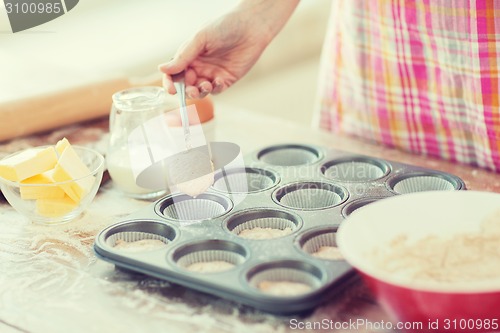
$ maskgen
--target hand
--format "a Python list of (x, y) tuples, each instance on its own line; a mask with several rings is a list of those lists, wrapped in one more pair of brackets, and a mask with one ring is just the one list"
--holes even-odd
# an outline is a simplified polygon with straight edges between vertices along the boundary
[(174, 95), (176, 91), (172, 82), (171, 75), (185, 70), (186, 94), (191, 99), (204, 98), (208, 93), (216, 94), (225, 90), (245, 75), (251, 68), (274, 37), (279, 31), (293, 11), (298, 1), (289, 0), (257, 1), (253, 0), (242, 3), (237, 9), (230, 12), (208, 25), (196, 34), (193, 38), (182, 45), (172, 60), (158, 67), (164, 74), (163, 83), (167, 92)]

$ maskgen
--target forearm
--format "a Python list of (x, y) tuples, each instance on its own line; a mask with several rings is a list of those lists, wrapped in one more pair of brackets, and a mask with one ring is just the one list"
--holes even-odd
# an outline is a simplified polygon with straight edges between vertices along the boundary
[(299, 0), (242, 0), (236, 8), (235, 11), (240, 11), (247, 15), (241, 15), (241, 17), (246, 17), (252, 20), (260, 20), (260, 23), (264, 25), (267, 29), (262, 29), (266, 32), (264, 37), (268, 43), (279, 33), (290, 17), (293, 13), (299, 2)]
[(268, 45), (284, 26), (298, 4), (300, 0), (243, 0), (223, 16), (209, 23), (192, 38), (181, 46), (172, 60), (158, 67), (164, 74), (164, 85), (170, 94), (175, 93), (171, 75), (186, 69), (186, 93), (191, 98), (198, 98), (210, 93), (220, 93), (229, 87), (244, 76), (255, 63)]

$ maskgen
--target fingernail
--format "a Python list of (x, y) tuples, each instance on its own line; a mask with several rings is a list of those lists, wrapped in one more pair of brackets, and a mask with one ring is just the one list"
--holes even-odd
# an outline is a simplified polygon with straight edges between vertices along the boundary
[(220, 79), (215, 79), (214, 81), (214, 85), (217, 87), (219, 87), (223, 85), (223, 81)]

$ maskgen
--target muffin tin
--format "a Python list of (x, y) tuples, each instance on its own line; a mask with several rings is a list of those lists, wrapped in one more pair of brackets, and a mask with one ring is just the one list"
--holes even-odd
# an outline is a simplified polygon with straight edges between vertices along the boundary
[[(311, 309), (339, 290), (355, 276), (352, 267), (339, 257), (330, 261), (314, 254), (323, 250), (336, 250), (335, 234), (338, 227), (349, 214), (369, 203), (394, 195), (429, 190), (462, 190), (466, 187), (460, 178), (447, 173), (310, 145), (284, 144), (268, 147), (246, 157), (245, 166), (218, 170), (212, 188), (195, 198), (178, 193), (167, 196), (100, 232), (96, 239), (94, 247), (97, 256), (118, 266), (166, 280), (194, 289), (246, 304), (271, 313), (290, 314)], [(119, 250), (113, 247), (118, 239), (128, 242), (148, 239), (155, 240), (158, 247), (134, 251)], [(277, 238), (262, 239), (271, 235)]]

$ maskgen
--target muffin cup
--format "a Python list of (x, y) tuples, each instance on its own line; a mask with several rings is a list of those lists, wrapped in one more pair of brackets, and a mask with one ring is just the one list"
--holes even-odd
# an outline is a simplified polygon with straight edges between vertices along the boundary
[[(281, 260), (264, 263), (256, 266), (250, 269), (246, 275), (246, 279), (249, 286), (259, 293), (273, 297), (302, 297), (306, 294), (312, 293), (322, 286), (325, 274), (321, 269), (307, 262), (295, 260)], [(264, 282), (279, 282), (303, 284), (309, 288), (307, 291), (294, 293), (291, 289), (289, 294), (279, 295), (269, 293), (260, 289), (259, 286)]]
[(321, 170), (325, 177), (330, 179), (348, 182), (366, 182), (378, 179), (386, 175), (390, 170), (389, 165), (385, 162), (377, 159), (359, 156), (361, 157), (344, 158), (332, 160), (322, 165)]
[(348, 191), (342, 187), (330, 183), (320, 182), (300, 182), (286, 185), (276, 190), (273, 195), (273, 199), (279, 204), (288, 208), (304, 210), (311, 210), (324, 209), (336, 206), (344, 202), (348, 197)]
[(196, 222), (213, 219), (221, 216), (230, 211), (232, 207), (232, 204), (230, 200), (222, 196), (213, 194), (204, 193), (195, 198), (182, 194), (177, 194), (169, 196), (159, 202), (156, 206), (157, 213), (161, 216), (171, 220), (189, 222)]
[[(166, 244), (165, 246), (174, 240), (177, 236), (176, 230), (170, 226), (166, 224), (154, 221), (144, 221), (139, 220), (135, 221), (128, 221), (112, 227), (103, 235), (103, 239), (104, 243), (115, 251), (120, 251), (120, 249), (116, 249), (115, 247), (118, 240), (122, 240), (126, 242), (134, 242), (144, 240), (158, 240)], [(155, 250), (147, 248), (143, 250), (137, 249), (132, 252), (139, 252)]]
[(266, 228), (284, 230), (289, 227), (292, 233), (299, 229), (302, 224), (301, 220), (297, 215), (284, 211), (272, 209), (253, 209), (249, 210), (243, 211), (232, 216), (226, 220), (225, 225), (228, 231), (243, 238), (252, 239), (265, 239), (280, 238), (286, 236), (286, 235), (264, 238), (252, 238), (239, 236), (242, 231), (257, 228)]
[(213, 187), (216, 190), (228, 193), (252, 193), (266, 190), (276, 185), (279, 181), (279, 176), (274, 172), (264, 169), (247, 167), (245, 168), (237, 168), (225, 170), (225, 169), (215, 175)]
[(387, 182), (388, 186), (394, 193), (403, 194), (427, 191), (450, 191), (462, 189), (462, 183), (457, 179), (448, 174), (438, 173), (415, 172), (394, 177)]
[[(244, 247), (236, 243), (223, 240), (207, 240), (186, 244), (175, 250), (172, 256), (173, 261), (181, 268), (184, 270), (190, 271), (190, 266), (194, 264), (214, 262), (224, 262), (235, 266), (239, 265), (245, 261), (248, 253)], [(219, 269), (215, 267), (204, 271), (192, 272), (195, 273), (203, 273), (201, 274), (224, 272), (235, 267), (223, 267)]]
[(321, 153), (316, 149), (312, 147), (304, 145), (276, 145), (262, 150), (257, 154), (257, 158), (261, 161), (270, 165), (283, 166), (296, 166), (310, 164), (317, 162), (321, 158)]
[(297, 244), (301, 250), (308, 254), (312, 256), (320, 259), (331, 260), (342, 260), (343, 258), (339, 252), (339, 255), (331, 258), (319, 257), (313, 255), (323, 247), (332, 247), (337, 248), (336, 235), (337, 227), (330, 227), (324, 228), (314, 229), (309, 231), (301, 235), (298, 239)]
[(356, 200), (346, 205), (342, 210), (342, 216), (347, 217), (351, 214), (356, 210), (376, 201), (386, 198), (384, 197), (367, 197), (369, 198), (364, 198)]

